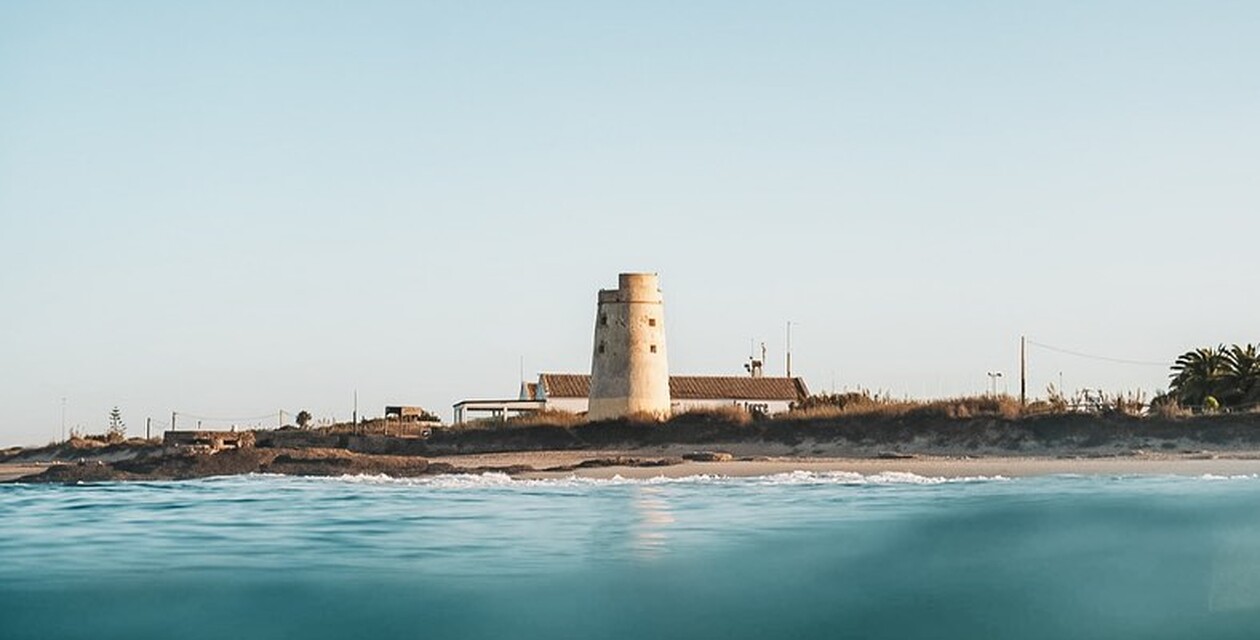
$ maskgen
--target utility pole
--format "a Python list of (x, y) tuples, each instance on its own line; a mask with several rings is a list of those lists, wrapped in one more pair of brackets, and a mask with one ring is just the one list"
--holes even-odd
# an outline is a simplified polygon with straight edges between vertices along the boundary
[(176, 414), (178, 413), (173, 411), (171, 414), (171, 419), (170, 428), (171, 432), (176, 430)]
[(1027, 370), (1026, 366), (1027, 362), (1026, 355), (1026, 336), (1021, 336), (1020, 343), (1020, 397), (1021, 407), (1026, 407), (1027, 403)]
[(358, 428), (357, 405), (357, 389), (355, 389), (353, 393), (353, 400), (352, 423), (352, 432), (357, 433)]
[(152, 417), (146, 417), (146, 440), (151, 440), (151, 429)]

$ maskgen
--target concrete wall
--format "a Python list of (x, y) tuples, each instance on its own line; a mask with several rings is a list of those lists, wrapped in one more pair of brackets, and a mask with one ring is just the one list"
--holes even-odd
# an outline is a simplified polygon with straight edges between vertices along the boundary
[(663, 302), (657, 274), (619, 274), (619, 289), (599, 291), (593, 350), (589, 413), (590, 420), (608, 419), (635, 413), (649, 413), (664, 417), (671, 413)]
[[(785, 412), (790, 409), (791, 401), (785, 400), (738, 400), (728, 399), (699, 399), (671, 400), (671, 412), (676, 414), (693, 409), (716, 408), (728, 406), (739, 406), (752, 411), (759, 410), (768, 415)], [(549, 398), (545, 405), (547, 410), (559, 410), (575, 413), (588, 412), (589, 400), (585, 398)]]

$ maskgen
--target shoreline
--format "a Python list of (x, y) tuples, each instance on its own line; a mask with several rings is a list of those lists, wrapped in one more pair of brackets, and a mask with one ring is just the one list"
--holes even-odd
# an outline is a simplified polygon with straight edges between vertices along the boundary
[(961, 478), (972, 477), (1029, 477), (1059, 475), (1111, 476), (1160, 475), (1198, 476), (1209, 475), (1231, 476), (1260, 475), (1260, 459), (1070, 459), (1038, 458), (977, 458), (967, 459), (922, 457), (911, 459), (888, 460), (878, 459), (852, 459), (742, 460), (722, 462), (687, 462), (666, 467), (600, 467), (561, 472), (549, 471), (527, 472), (514, 476), (524, 479), (551, 479), (573, 477), (607, 479), (617, 476), (628, 479), (646, 479), (656, 477), (676, 478), (701, 475), (733, 477), (758, 477), (803, 471), (816, 473), (845, 472), (868, 476), (886, 473), (908, 473), (924, 477)]
[(410, 477), (457, 473), (499, 472), (523, 478), (577, 477), (675, 477), (695, 474), (744, 476), (806, 471), (863, 473), (902, 472), (938, 477), (1043, 475), (1048, 474), (1260, 474), (1260, 413), (1211, 415), (1179, 418), (1114, 414), (1037, 414), (1010, 418), (997, 415), (963, 417), (922, 411), (911, 413), (735, 421), (684, 414), (662, 424), (627, 419), (577, 424), (511, 424), (488, 428), (442, 428), (419, 436), (295, 429), (255, 430), (245, 444), (237, 437), (216, 439), (215, 432), (177, 432), (167, 441), (133, 439), (116, 443), (85, 437), (35, 448), (3, 450), (0, 481), (59, 483), (172, 480), (259, 473), (311, 476), (374, 475)]
[(29, 476), (36, 475), (43, 472), (48, 468), (49, 464), (45, 463), (41, 464), (19, 463), (0, 463), (0, 482), (11, 482)]
[[(389, 469), (362, 468), (307, 472), (297, 469), (284, 473), (297, 476), (366, 475), (409, 477), (460, 474), (504, 473), (516, 479), (535, 480), (562, 479), (574, 477), (592, 479), (624, 479), (679, 478), (696, 476), (757, 477), (799, 472), (826, 473), (855, 473), (866, 477), (886, 473), (907, 473), (925, 477), (956, 478), (979, 477), (1028, 477), (1058, 475), (1113, 476), (1167, 475), (1180, 476), (1260, 476), (1260, 450), (1181, 453), (1143, 453), (1109, 456), (980, 456), (920, 455), (892, 458), (825, 456), (768, 456), (712, 461), (694, 461), (631, 450), (585, 451), (563, 450), (441, 456), (430, 458), (424, 462), (430, 472), (391, 473)], [(73, 473), (78, 468), (90, 472), (84, 481), (171, 480), (176, 478), (112, 478), (91, 473), (101, 466), (51, 463), (0, 463), (0, 482), (46, 482), (35, 477), (51, 469)], [(185, 478), (239, 475), (253, 471), (226, 472), (186, 475)]]
[(711, 462), (687, 461), (666, 466), (641, 466), (613, 465), (558, 469), (550, 468), (573, 465), (597, 457), (589, 454), (634, 456), (634, 451), (612, 452), (531, 452), (438, 457), (431, 460), (461, 467), (533, 466), (535, 470), (509, 474), (522, 479), (555, 479), (572, 477), (606, 479), (619, 476), (626, 479), (671, 478), (705, 475), (736, 477), (756, 477), (801, 471), (818, 473), (849, 472), (867, 476), (882, 473), (911, 473), (926, 477), (1023, 477), (1053, 475), (1222, 475), (1260, 475), (1260, 450), (1253, 451), (1204, 452), (1191, 454), (1142, 454), (1123, 456), (975, 456), (919, 455), (903, 458), (774, 456)]

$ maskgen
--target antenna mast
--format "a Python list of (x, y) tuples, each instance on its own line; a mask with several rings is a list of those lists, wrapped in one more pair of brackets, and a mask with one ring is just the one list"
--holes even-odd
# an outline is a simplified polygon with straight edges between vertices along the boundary
[(787, 323), (786, 356), (786, 377), (790, 378), (792, 377), (791, 366), (791, 335), (792, 321), (788, 320)]
[(1021, 407), (1026, 407), (1027, 403), (1027, 377), (1026, 340), (1026, 336), (1021, 336), (1020, 343), (1020, 397)]

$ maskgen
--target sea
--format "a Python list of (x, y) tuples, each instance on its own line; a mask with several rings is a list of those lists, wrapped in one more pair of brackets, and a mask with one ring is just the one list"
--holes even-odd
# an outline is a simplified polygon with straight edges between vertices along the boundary
[(303, 478), (260, 475), (167, 482), (0, 486), (0, 637), (7, 640), (65, 638), (276, 639), (503, 638), (521, 639), (782, 638), (1260, 638), (1260, 479), (1255, 477), (1085, 476), (934, 478), (902, 473), (796, 473), (752, 478), (698, 477), (642, 480), (517, 480), (498, 474), (401, 479), (378, 477)]

